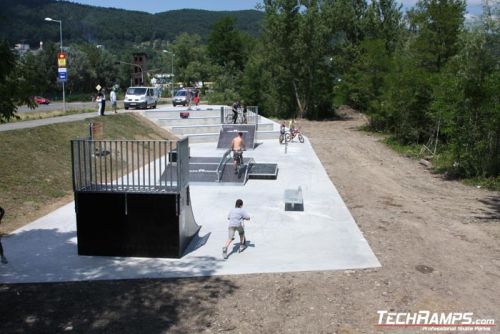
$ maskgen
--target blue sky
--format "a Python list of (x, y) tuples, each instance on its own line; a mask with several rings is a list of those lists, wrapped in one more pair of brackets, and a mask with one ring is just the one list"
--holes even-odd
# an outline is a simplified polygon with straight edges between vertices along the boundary
[[(231, 11), (235, 10), (254, 9), (257, 3), (261, 3), (261, 0), (105, 0), (70, 0), (73, 2), (98, 6), (120, 8), (131, 10), (136, 10), (154, 13), (177, 9), (190, 8), (220, 11), (224, 10)], [(477, 15), (481, 13), (481, 0), (467, 0), (468, 5), (467, 9), (469, 13)], [(400, 0), (406, 7), (410, 7), (414, 5), (417, 0)]]

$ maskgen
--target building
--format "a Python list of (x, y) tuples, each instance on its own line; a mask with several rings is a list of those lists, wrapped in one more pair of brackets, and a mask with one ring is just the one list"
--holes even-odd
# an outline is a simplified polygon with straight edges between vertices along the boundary
[(132, 81), (134, 86), (144, 85), (144, 74), (147, 73), (147, 55), (144, 53), (134, 53), (133, 56), (133, 64)]

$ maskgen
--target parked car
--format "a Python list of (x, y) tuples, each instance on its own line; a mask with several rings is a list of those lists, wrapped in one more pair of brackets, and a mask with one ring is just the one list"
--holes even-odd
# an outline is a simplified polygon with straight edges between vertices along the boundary
[(174, 107), (178, 105), (180, 105), (187, 106), (194, 96), (194, 90), (190, 88), (184, 88), (179, 90), (178, 90), (172, 100), (172, 103)]
[(34, 96), (33, 98), (36, 103), (39, 104), (46, 104), (46, 105), (50, 104), (50, 100), (43, 97), (38, 96)]
[(157, 90), (152, 87), (129, 87), (126, 92), (124, 103), (124, 107), (127, 111), (130, 107), (147, 109), (151, 107), (152, 108), (156, 108), (158, 100)]

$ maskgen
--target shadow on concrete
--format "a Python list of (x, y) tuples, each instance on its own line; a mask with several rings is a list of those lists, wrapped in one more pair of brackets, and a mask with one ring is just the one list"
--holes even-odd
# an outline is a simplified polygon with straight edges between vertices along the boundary
[(184, 256), (185, 256), (194, 251), (204, 246), (208, 241), (211, 235), (211, 232), (210, 232), (206, 234), (202, 237), (199, 236), (199, 232), (198, 230), (198, 234), (195, 235), (186, 249), (183, 255)]
[[(15, 283), (95, 280), (141, 278), (187, 277), (198, 276), (211, 276), (220, 266), (220, 259), (206, 256), (179, 259), (114, 257), (94, 256), (81, 256), (77, 254), (76, 231), (66, 232), (61, 232), (56, 229), (34, 229), (17, 233), (3, 239), (5, 252), (11, 262), (0, 271), (0, 282)], [(201, 238), (200, 244), (208, 239), (209, 234)]]
[[(181, 333), (201, 332), (210, 327), (217, 301), (232, 294), (237, 287), (229, 281), (219, 277), (184, 278), (180, 279), (152, 278), (105, 280), (116, 277), (151, 277), (176, 274), (183, 276), (190, 276), (201, 271), (210, 274), (217, 268), (219, 259), (198, 258), (193, 261), (133, 258), (96, 257), (78, 256), (75, 242), (76, 232), (60, 232), (56, 229), (36, 229), (17, 233), (4, 239), (10, 263), (0, 268), (0, 281), (37, 282), (69, 281), (73, 282), (50, 283), (0, 284), (0, 313), (2, 317), (0, 324), (0, 333), (60, 333), (64, 332), (83, 333), (163, 333), (169, 331)], [(211, 234), (207, 234), (199, 239), (206, 241)]]
[[(235, 244), (234, 242), (231, 249), (228, 249), (228, 259), (234, 252), (235, 254), (239, 253), (240, 242), (236, 242)], [(243, 251), (247, 251), (249, 247), (250, 248), (254, 248), (255, 246), (255, 244), (250, 241), (252, 240), (247, 239), (246, 242), (245, 247)]]

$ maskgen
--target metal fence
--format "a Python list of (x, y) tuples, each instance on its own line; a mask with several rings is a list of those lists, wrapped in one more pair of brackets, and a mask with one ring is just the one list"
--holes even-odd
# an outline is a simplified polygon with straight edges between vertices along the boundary
[[(110, 140), (99, 140), (79, 139), (71, 141), (72, 167), (73, 187), (74, 191), (113, 192), (178, 192), (188, 185), (189, 167), (189, 153), (188, 138), (177, 141)], [(175, 172), (167, 173), (167, 169), (175, 169)]]
[[(237, 124), (255, 124), (258, 128), (258, 123), (259, 115), (258, 106), (247, 106), (246, 121), (244, 118), (243, 108), (239, 108), (238, 111)], [(221, 124), (234, 124), (234, 115), (232, 111), (232, 107), (225, 106), (221, 108)]]

